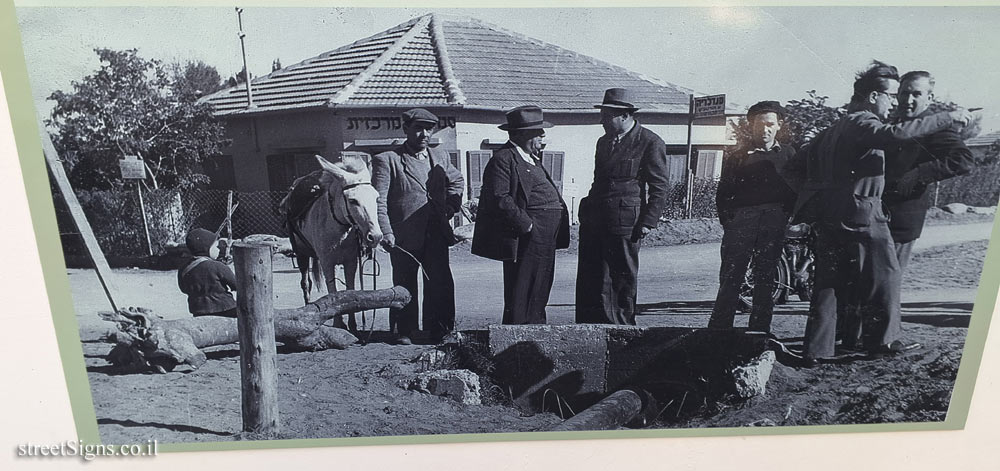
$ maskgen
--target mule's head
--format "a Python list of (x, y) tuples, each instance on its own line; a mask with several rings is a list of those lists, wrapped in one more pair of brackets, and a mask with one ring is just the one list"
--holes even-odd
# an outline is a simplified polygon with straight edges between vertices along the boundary
[(378, 192), (371, 183), (371, 173), (363, 159), (353, 156), (344, 156), (341, 161), (332, 164), (317, 154), (316, 158), (323, 170), (333, 176), (338, 184), (330, 186), (331, 207), (336, 208), (341, 205), (333, 199), (341, 199), (346, 208), (348, 219), (354, 228), (360, 232), (362, 242), (369, 248), (374, 248), (381, 240), (383, 235), (378, 222), (377, 211)]

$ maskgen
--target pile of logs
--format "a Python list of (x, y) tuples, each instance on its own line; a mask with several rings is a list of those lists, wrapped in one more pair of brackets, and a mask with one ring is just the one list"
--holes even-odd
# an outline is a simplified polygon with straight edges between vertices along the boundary
[[(236, 318), (209, 316), (165, 320), (142, 308), (130, 308), (113, 313), (101, 313), (102, 318), (116, 323), (118, 330), (112, 337), (116, 345), (108, 355), (108, 361), (114, 365), (130, 371), (141, 372), (154, 371), (164, 373), (182, 364), (197, 368), (206, 362), (206, 355), (201, 349), (213, 346), (237, 343), (239, 338)], [(410, 300), (410, 294), (399, 286), (388, 289), (365, 291), (342, 291), (330, 294), (301, 308), (274, 310), (274, 327), (276, 340), (288, 347), (310, 351), (329, 349), (343, 349), (359, 340), (349, 331), (332, 326), (334, 318), (356, 312), (384, 308), (403, 308)]]

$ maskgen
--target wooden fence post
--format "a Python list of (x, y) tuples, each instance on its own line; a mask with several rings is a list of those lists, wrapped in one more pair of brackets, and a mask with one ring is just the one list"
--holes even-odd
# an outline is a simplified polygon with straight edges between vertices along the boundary
[(270, 438), (276, 436), (279, 431), (276, 352), (274, 322), (272, 266), (270, 246), (262, 244), (241, 243), (234, 244), (233, 249), (238, 290), (238, 322), (242, 391), (242, 409), (243, 431), (261, 434)]

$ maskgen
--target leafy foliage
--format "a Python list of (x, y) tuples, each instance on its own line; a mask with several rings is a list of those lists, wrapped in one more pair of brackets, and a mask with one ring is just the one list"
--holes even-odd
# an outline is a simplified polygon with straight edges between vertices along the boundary
[(192, 101), (221, 89), (224, 85), (220, 75), (215, 68), (200, 61), (188, 61), (185, 65), (175, 64), (171, 66), (173, 73), (173, 80), (172, 89), (175, 96), (183, 101)]
[[(818, 95), (815, 90), (808, 90), (806, 98), (799, 100), (790, 100), (785, 106), (787, 113), (781, 129), (776, 137), (779, 142), (799, 148), (817, 133), (833, 124), (837, 120), (846, 114), (846, 107), (833, 107), (826, 104), (830, 97)], [(745, 117), (741, 117), (734, 125), (733, 130), (737, 141), (736, 148), (750, 146), (752, 128)]]
[(223, 127), (212, 115), (209, 105), (196, 102), (197, 97), (213, 87), (218, 87), (218, 73), (204, 63), (190, 63), (183, 67), (173, 66), (173, 73), (159, 61), (142, 59), (135, 49), (121, 51), (100, 48), (96, 51), (102, 66), (91, 75), (72, 83), (72, 92), (56, 91), (48, 97), (56, 103), (47, 124), (56, 130), (52, 140), (67, 166), (71, 182), (78, 189), (115, 189), (123, 186), (118, 161), (127, 155), (135, 155), (144, 160), (148, 171), (147, 185), (156, 188), (186, 188), (208, 182), (208, 177), (201, 173), (201, 163), (210, 156), (219, 155), (224, 144)]

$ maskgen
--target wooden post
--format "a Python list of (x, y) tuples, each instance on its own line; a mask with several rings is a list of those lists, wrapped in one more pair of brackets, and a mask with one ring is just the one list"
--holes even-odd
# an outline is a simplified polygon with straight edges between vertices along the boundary
[(233, 238), (232, 225), (232, 219), (234, 211), (233, 206), (233, 192), (234, 191), (230, 190), (227, 195), (227, 211), (226, 228), (228, 241), (231, 246)]
[(269, 245), (241, 243), (234, 244), (233, 250), (237, 282), (238, 310), (238, 323), (242, 387), (242, 409), (243, 431), (255, 433), (270, 437), (276, 436), (279, 431), (276, 352), (274, 320), (271, 251)]
[(147, 218), (141, 187), (141, 182), (137, 181), (136, 183), (136, 187), (143, 226), (145, 237), (148, 255), (152, 256), (153, 254)]
[(59, 156), (43, 123), (39, 122), (38, 126), (41, 132), (43, 152), (47, 166), (53, 179), (69, 210), (74, 224), (83, 239), (87, 254), (91, 261), (111, 306), (114, 311), (118, 311), (117, 300), (121, 299), (114, 276), (100, 247), (92, 229), (70, 183)]

